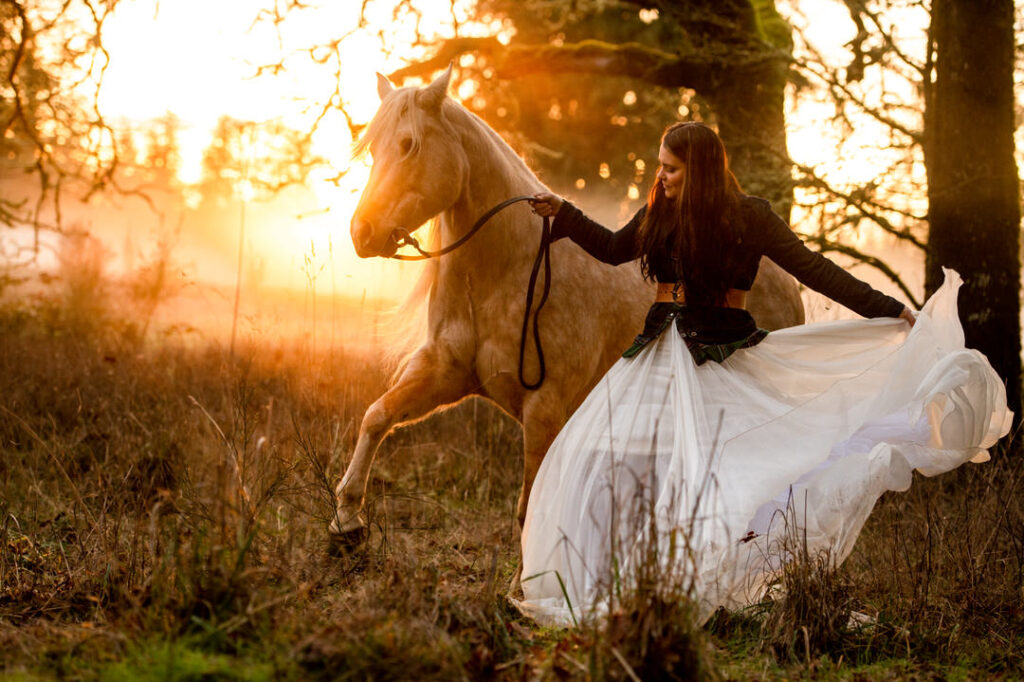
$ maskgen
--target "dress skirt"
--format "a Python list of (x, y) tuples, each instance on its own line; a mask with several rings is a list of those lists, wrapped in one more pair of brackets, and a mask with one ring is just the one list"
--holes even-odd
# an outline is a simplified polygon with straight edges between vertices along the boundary
[(618, 360), (564, 426), (547, 453), (532, 488), (522, 537), (524, 613), (545, 624), (570, 625), (607, 607), (610, 596), (630, 587), (641, 562), (656, 561), (661, 574), (683, 578), (704, 619), (720, 606), (735, 608), (757, 601), (781, 565), (792, 557), (792, 537), (813, 556), (825, 550), (836, 563), (846, 558), (876, 500), (887, 490), (907, 490), (914, 470), (931, 477), (966, 463), (987, 461), (987, 449), (1010, 430), (1011, 420), (1003, 383), (981, 353), (966, 348), (957, 310), (958, 274), (947, 269), (945, 283), (926, 303), (913, 328), (897, 317), (811, 323), (770, 333), (759, 345), (738, 351), (723, 361), (696, 365), (684, 342), (671, 326), (636, 357)]

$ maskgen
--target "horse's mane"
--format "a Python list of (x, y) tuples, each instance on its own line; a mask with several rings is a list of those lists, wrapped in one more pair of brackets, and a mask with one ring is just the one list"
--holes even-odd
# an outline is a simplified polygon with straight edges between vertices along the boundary
[[(419, 148), (423, 133), (422, 119), (424, 115), (414, 100), (419, 89), (410, 87), (397, 90), (383, 100), (377, 112), (353, 146), (352, 154), (355, 159), (368, 153), (373, 142), (384, 139), (396, 139), (399, 128), (404, 124), (403, 133), (410, 137), (412, 145), (410, 154)], [(524, 171), (533, 177), (533, 173), (522, 159), (502, 137), (482, 119), (447, 96), (442, 103), (442, 117), (456, 127), (473, 127), (490, 139), (501, 152), (506, 161), (520, 171)]]
[[(385, 367), (390, 368), (390, 384), (397, 380), (413, 351), (423, 343), (428, 334), (428, 306), (424, 305), (430, 298), (439, 278), (439, 265), (437, 259), (429, 259), (422, 263), (423, 269), (404, 299), (398, 304), (384, 311), (378, 322), (377, 336), (382, 342), (381, 354)], [(433, 219), (428, 225), (422, 244), (427, 250), (437, 250), (440, 245), (440, 234), (439, 219)]]
[[(418, 148), (422, 135), (422, 115), (415, 115), (417, 108), (414, 100), (417, 88), (404, 88), (394, 92), (385, 98), (371, 121), (353, 147), (353, 157), (359, 157), (365, 155), (374, 141), (381, 139), (394, 139), (399, 125), (406, 122), (414, 147)], [(453, 103), (446, 99), (446, 104)]]

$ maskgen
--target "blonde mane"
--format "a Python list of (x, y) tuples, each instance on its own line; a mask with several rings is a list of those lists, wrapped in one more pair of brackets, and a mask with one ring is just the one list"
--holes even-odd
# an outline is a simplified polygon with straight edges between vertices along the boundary
[[(412, 353), (424, 342), (428, 334), (428, 303), (436, 286), (439, 275), (439, 265), (437, 259), (430, 259), (422, 263), (422, 270), (412, 287), (400, 303), (383, 311), (377, 322), (377, 337), (382, 343), (381, 356), (389, 378), (389, 385), (394, 384)], [(420, 245), (429, 250), (437, 250), (440, 245), (440, 234), (439, 219), (431, 219)]]
[(368, 153), (373, 142), (380, 139), (394, 139), (401, 124), (406, 123), (415, 149), (419, 147), (423, 129), (422, 122), (423, 115), (415, 103), (416, 88), (405, 88), (396, 91), (383, 100), (376, 114), (353, 146), (352, 153), (353, 158), (359, 158)]

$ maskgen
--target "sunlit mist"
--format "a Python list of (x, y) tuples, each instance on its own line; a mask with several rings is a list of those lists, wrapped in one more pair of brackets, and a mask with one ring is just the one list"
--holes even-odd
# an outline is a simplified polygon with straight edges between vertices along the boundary
[[(348, 236), (348, 224), (368, 175), (368, 161), (350, 158), (354, 138), (346, 119), (333, 105), (341, 103), (357, 125), (369, 121), (377, 107), (376, 72), (392, 72), (418, 53), (411, 49), (386, 55), (376, 32), (385, 26), (394, 44), (412, 43), (416, 27), (371, 4), (367, 7), (366, 26), (358, 28), (361, 3), (327, 3), (313, 9), (289, 11), (288, 22), (274, 23), (275, 3), (258, 0), (212, 4), (194, 0), (167, 2), (141, 0), (120, 5), (104, 30), (104, 42), (112, 61), (105, 79), (101, 107), (108, 118), (138, 126), (171, 112), (180, 123), (178, 180), (189, 185), (202, 178), (202, 159), (219, 119), (224, 116), (258, 125), (273, 120), (300, 132), (315, 128), (311, 138), (311, 154), (323, 160), (300, 190), (261, 198), (241, 176), (235, 183), (235, 200), (239, 203), (238, 218), (225, 223), (222, 230), (235, 234), (246, 215), (246, 255), (261, 261), (264, 280), (272, 285), (301, 288), (309, 284), (303, 269), (312, 250), (330, 256), (346, 291), (356, 296), (369, 289), (376, 297), (399, 298), (420, 268), (391, 261), (357, 259)], [(452, 13), (463, 22), (461, 33), (492, 33), (499, 27), (467, 24), (469, 3), (443, 1), (436, 12), (426, 12), (417, 29), (423, 34), (449, 36)], [(232, 268), (197, 262), (196, 278), (228, 284)], [(311, 45), (330, 43), (345, 35), (335, 55), (326, 50), (308, 56), (301, 53)], [(232, 263), (235, 255), (224, 249), (224, 264)], [(274, 214), (271, 223), (257, 216)]]

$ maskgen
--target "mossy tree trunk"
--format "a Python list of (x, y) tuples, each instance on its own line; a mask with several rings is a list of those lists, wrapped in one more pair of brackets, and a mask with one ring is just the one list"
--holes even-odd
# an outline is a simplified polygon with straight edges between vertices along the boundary
[(1020, 219), (1018, 174), (1014, 158), (1014, 106), (1013, 83), (1014, 51), (1014, 8), (1012, 0), (933, 0), (932, 31), (936, 60), (934, 94), (926, 119), (926, 161), (928, 181), (930, 235), (926, 269), (926, 289), (930, 295), (942, 282), (942, 266), (959, 271), (965, 283), (958, 301), (968, 346), (983, 352), (1006, 382), (1011, 407), (1019, 417), (1021, 404), (1020, 315), (1019, 289), (1020, 275), (1019, 241)]
[(722, 36), (721, 41), (729, 50), (730, 56), (726, 66), (709, 84), (703, 93), (713, 108), (721, 136), (729, 151), (731, 166), (747, 192), (769, 199), (781, 214), (788, 217), (792, 201), (791, 163), (788, 158), (784, 110), (789, 56), (792, 49), (791, 29), (778, 13), (773, 0), (703, 0), (708, 12), (720, 13), (737, 30), (732, 37)]
[(787, 216), (792, 202), (792, 184), (786, 142), (784, 107), (784, 92), (786, 81), (786, 64), (780, 61), (762, 64), (756, 69), (742, 70), (738, 69), (728, 74), (707, 97), (716, 115), (720, 134), (728, 150), (731, 165), (746, 192), (769, 199), (782, 215)]

